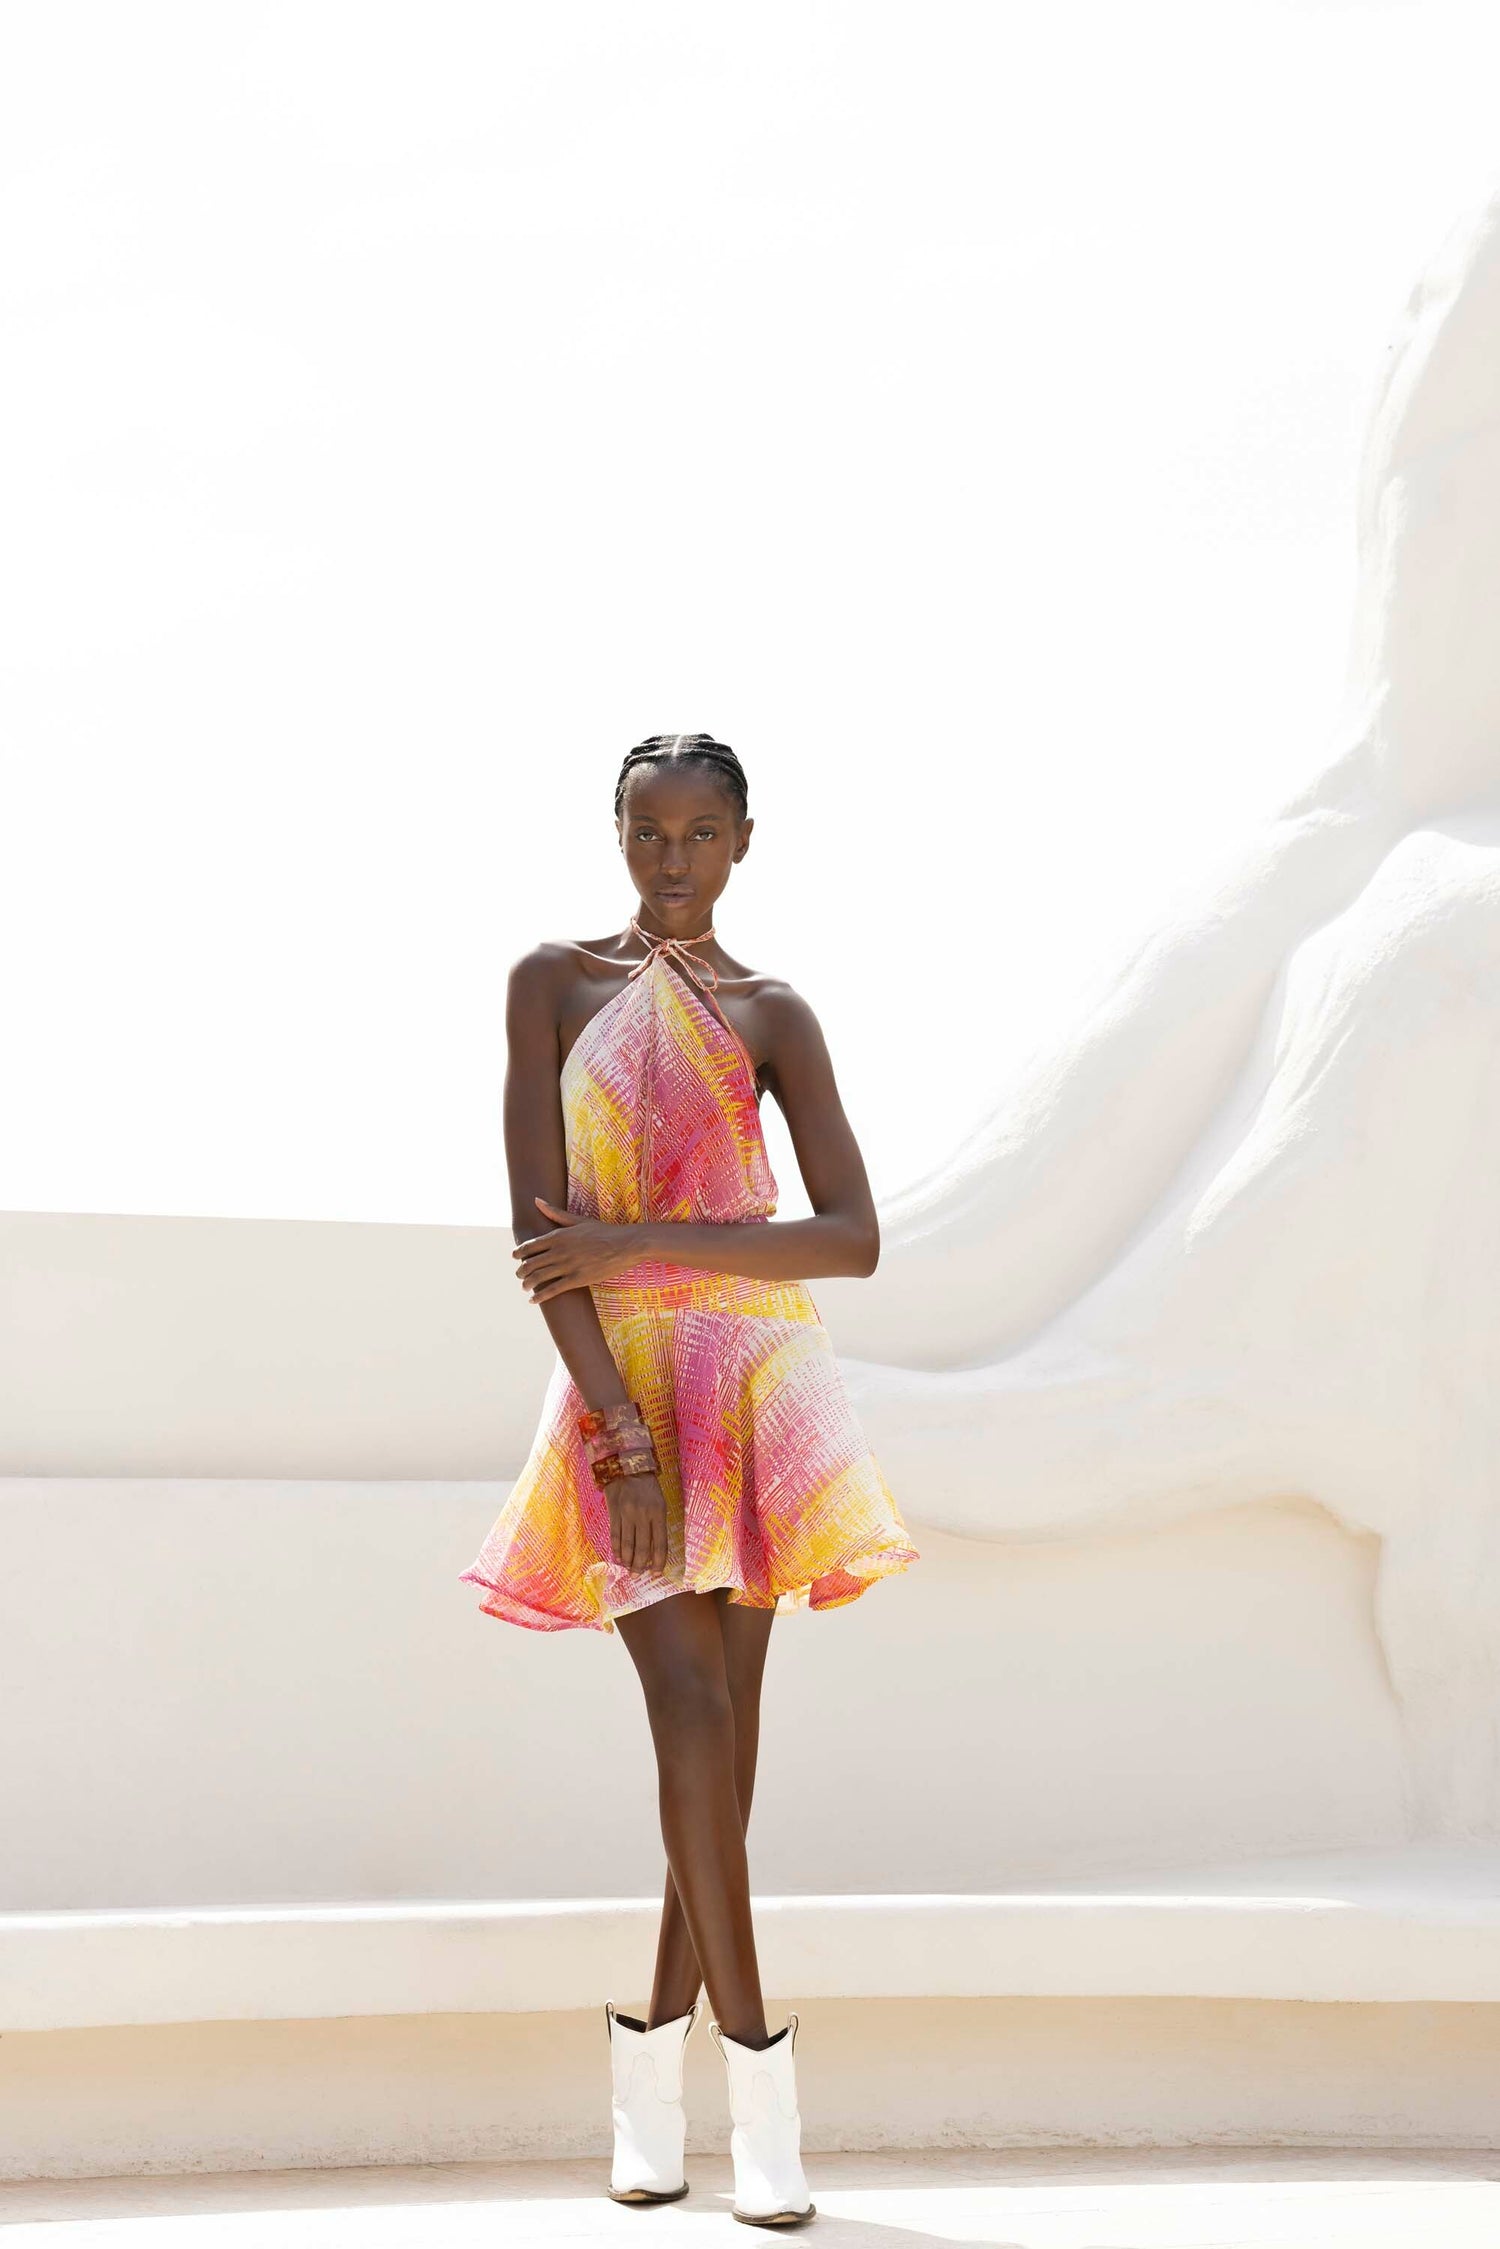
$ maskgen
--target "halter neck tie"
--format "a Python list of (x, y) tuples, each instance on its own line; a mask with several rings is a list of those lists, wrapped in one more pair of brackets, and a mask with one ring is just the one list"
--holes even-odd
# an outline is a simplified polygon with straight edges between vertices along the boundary
[(696, 959), (686, 948), (710, 941), (714, 935), (713, 925), (690, 939), (645, 931), (633, 914), (629, 925), (649, 947), (647, 953), (628, 973), (627, 981), (632, 980), (649, 969), (660, 955), (666, 954), (677, 960), (716, 1012), (732, 1040), (746, 1058), (754, 1077), (755, 1066), (742, 1039), (728, 1020), (714, 994), (719, 978), (711, 963)]

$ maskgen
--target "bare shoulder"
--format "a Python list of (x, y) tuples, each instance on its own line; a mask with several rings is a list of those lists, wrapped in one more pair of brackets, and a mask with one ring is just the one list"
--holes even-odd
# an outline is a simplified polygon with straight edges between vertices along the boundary
[(795, 987), (784, 979), (767, 976), (756, 979), (752, 995), (768, 1027), (793, 1035), (821, 1034), (818, 1019), (811, 1005)]
[(522, 998), (559, 994), (581, 978), (594, 977), (608, 980), (612, 963), (608, 949), (614, 941), (608, 937), (595, 940), (544, 939), (513, 960), (509, 972), (510, 989)]
[(570, 949), (566, 941), (543, 940), (512, 960), (508, 974), (508, 989), (513, 1000), (532, 1004), (555, 995), (570, 972), (567, 965)]
[(823, 1032), (818, 1017), (808, 1000), (785, 978), (748, 972), (735, 980), (732, 987), (748, 1022), (753, 1022), (756, 1047), (774, 1074), (776, 1064), (790, 1065), (801, 1059), (820, 1058), (825, 1052)]

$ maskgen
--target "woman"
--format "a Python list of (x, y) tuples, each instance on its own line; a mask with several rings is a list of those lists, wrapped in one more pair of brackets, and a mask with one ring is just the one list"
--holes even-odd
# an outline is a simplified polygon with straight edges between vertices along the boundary
[[(586, 943), (545, 943), (515, 964), (508, 985), (505, 1132), (519, 1281), (546, 1320), (559, 1354), (530, 1456), (466, 1580), (485, 1587), (484, 1612), (533, 1629), (618, 1630), (641, 1678), (656, 1755), (668, 1873), (650, 2009), (644, 2021), (605, 2007), (612, 2052), (615, 2199), (640, 2202), (683, 2195), (682, 2059), (705, 1985), (729, 2083), (737, 2218), (794, 2225), (815, 2215), (802, 2168), (793, 2057), (797, 2017), (768, 2034), (756, 1959), (745, 1838), (755, 1772), (761, 1680), (775, 1611), (837, 1607), (919, 1558), (850, 1405), (807, 1278), (874, 1271), (880, 1237), (865, 1169), (813, 1010), (783, 982), (748, 971), (716, 941), (713, 910), (752, 838), (745, 776), (733, 751), (706, 735), (653, 737), (628, 753), (614, 795), (619, 844), (641, 905), (625, 931)], [(767, 1089), (783, 1107), (814, 1216), (771, 1223), (778, 1200), (758, 1111)]]

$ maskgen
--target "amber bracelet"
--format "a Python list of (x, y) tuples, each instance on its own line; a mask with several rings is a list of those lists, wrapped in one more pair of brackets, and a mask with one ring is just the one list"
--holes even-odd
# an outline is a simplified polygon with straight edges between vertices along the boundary
[(578, 1425), (585, 1438), (618, 1428), (624, 1423), (643, 1418), (642, 1409), (639, 1403), (631, 1398), (611, 1404), (604, 1408), (587, 1410), (578, 1417)]
[(659, 1472), (659, 1462), (654, 1446), (621, 1451), (617, 1458), (620, 1474), (624, 1476), (655, 1474)]
[(592, 1462), (611, 1456), (623, 1446), (631, 1450), (649, 1448), (652, 1442), (651, 1432), (636, 1401), (626, 1401), (611, 1408), (586, 1412), (577, 1417), (587, 1456)]
[(626, 1477), (659, 1473), (659, 1464), (654, 1451), (612, 1455), (591, 1464), (594, 1479), (601, 1488), (616, 1480)]
[(629, 1449), (650, 1444), (651, 1436), (648, 1426), (642, 1421), (635, 1421), (616, 1431), (606, 1432), (584, 1439), (584, 1450), (591, 1460), (609, 1456), (624, 1446)]
[(660, 1470), (651, 1432), (637, 1401), (625, 1399), (605, 1408), (586, 1411), (576, 1418), (595, 1482), (602, 1488), (624, 1476), (654, 1474)]

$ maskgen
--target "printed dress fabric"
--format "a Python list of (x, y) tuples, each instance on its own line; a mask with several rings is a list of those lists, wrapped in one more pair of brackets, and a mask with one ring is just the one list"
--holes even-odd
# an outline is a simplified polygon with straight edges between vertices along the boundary
[[(608, 1346), (653, 1435), (667, 1515), (666, 1572), (633, 1572), (613, 1561), (606, 1494), (594, 1481), (576, 1420), (586, 1404), (558, 1354), (531, 1450), (497, 1520), (462, 1580), (483, 1588), (483, 1612), (535, 1630), (614, 1629), (614, 1618), (680, 1592), (729, 1588), (732, 1602), (776, 1610), (836, 1608), (920, 1558), (851, 1407), (825, 1325), (806, 1286), (643, 1259), (590, 1288)], [(622, 990), (589, 1020), (562, 1065), (569, 1210), (619, 1224), (656, 1220), (761, 1225), (776, 1211), (778, 1192), (764, 1140), (752, 1057), (701, 993), (656, 945)]]

